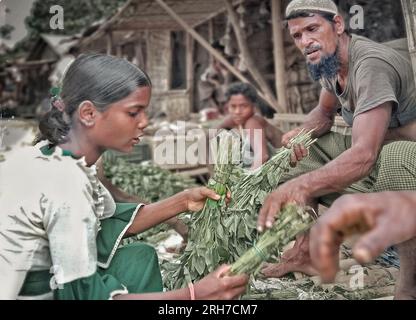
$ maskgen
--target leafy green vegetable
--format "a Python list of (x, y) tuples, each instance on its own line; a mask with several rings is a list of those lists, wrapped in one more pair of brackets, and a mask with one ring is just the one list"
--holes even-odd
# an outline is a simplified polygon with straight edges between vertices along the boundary
[[(180, 288), (186, 286), (185, 269), (193, 281), (200, 279), (207, 274), (217, 268), (218, 264), (234, 262), (244, 253), (252, 247), (253, 242), (257, 240), (258, 236), (256, 225), (257, 214), (267, 194), (277, 187), (280, 179), (285, 172), (289, 170), (289, 163), (292, 150), (288, 148), (281, 148), (268, 162), (254, 171), (245, 171), (239, 166), (232, 163), (216, 162), (214, 179), (208, 183), (208, 187), (218, 191), (231, 190), (232, 200), (228, 207), (221, 204), (216, 204), (208, 201), (202, 212), (193, 214), (187, 248), (180, 258), (180, 262), (175, 272), (168, 272), (165, 277), (165, 284), (170, 289)], [(218, 155), (224, 162), (227, 156), (232, 159), (229, 154), (231, 148), (226, 142), (232, 140), (233, 133), (221, 133), (219, 139), (225, 142), (219, 144)], [(299, 135), (292, 139), (290, 145), (303, 144), (307, 149), (315, 141), (311, 139), (311, 132), (302, 131)], [(238, 144), (234, 142), (234, 148), (239, 148)], [(211, 256), (220, 258), (211, 260)], [(235, 150), (232, 152), (239, 152), (240, 149)], [(200, 261), (205, 262), (203, 267)]]

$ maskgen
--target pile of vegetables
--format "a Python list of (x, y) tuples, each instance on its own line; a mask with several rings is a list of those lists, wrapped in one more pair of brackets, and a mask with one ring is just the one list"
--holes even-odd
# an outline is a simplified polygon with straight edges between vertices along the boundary
[(105, 174), (115, 186), (132, 195), (136, 195), (144, 201), (150, 203), (158, 201), (169, 197), (186, 189), (191, 188), (196, 186), (194, 179), (181, 176), (156, 166), (148, 162), (137, 163), (130, 163), (123, 159), (110, 156), (105, 157), (104, 164)]
[(231, 190), (230, 175), (236, 175), (235, 170), (239, 171), (240, 168), (233, 163), (233, 156), (240, 154), (240, 141), (236, 136), (226, 131), (221, 131), (216, 138), (215, 148), (212, 148), (215, 160), (215, 165), (213, 177), (209, 180), (208, 187), (215, 191), (222, 197), (218, 202), (208, 198), (202, 211), (192, 215), (189, 231), (188, 243), (180, 259), (181, 263), (181, 268), (176, 264), (165, 264), (164, 269), (168, 268), (169, 279), (174, 281), (167, 286), (180, 287), (187, 283), (190, 279), (194, 280), (212, 271), (220, 261), (228, 260), (228, 253), (223, 249), (228, 247), (228, 231), (224, 229), (227, 207), (225, 201), (227, 192)]
[(270, 258), (277, 248), (282, 248), (286, 245), (299, 234), (309, 229), (312, 223), (312, 219), (311, 215), (301, 208), (293, 204), (291, 204), (284, 207), (280, 214), (278, 216), (272, 228), (266, 231), (259, 239), (256, 244), (238, 259), (231, 267), (230, 274), (255, 274), (257, 273), (262, 262)]
[[(190, 280), (194, 281), (200, 279), (217, 268), (220, 263), (233, 263), (249, 249), (258, 238), (256, 227), (257, 214), (267, 194), (277, 187), (280, 179), (289, 169), (290, 157), (292, 149), (283, 147), (268, 162), (254, 171), (246, 171), (232, 163), (225, 171), (216, 165), (214, 183), (209, 183), (208, 187), (218, 191), (218, 181), (221, 181), (221, 188), (230, 189), (232, 196), (232, 202), (227, 206), (220, 204), (208, 212), (206, 208), (200, 213), (195, 213), (192, 217), (188, 245), (179, 260), (179, 264), (167, 263), (163, 266), (166, 271), (165, 284), (170, 289), (180, 288), (185, 286)], [(311, 137), (311, 132), (302, 131), (296, 137), (291, 140), (290, 145), (301, 144), (308, 148), (314, 141)], [(228, 155), (230, 149), (224, 142), (217, 151)], [(225, 139), (227, 133), (223, 133), (220, 138)], [(287, 236), (293, 236), (290, 232)], [(282, 239), (283, 243), (287, 241)], [(228, 133), (232, 137), (232, 133)]]

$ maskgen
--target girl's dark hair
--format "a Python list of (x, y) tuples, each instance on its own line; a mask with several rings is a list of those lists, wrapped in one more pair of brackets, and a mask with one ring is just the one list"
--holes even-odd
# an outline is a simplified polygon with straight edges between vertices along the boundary
[[(62, 82), (62, 86), (60, 96), (51, 98), (51, 108), (40, 120), (39, 126), (40, 134), (36, 139), (35, 143), (43, 140), (47, 140), (53, 145), (61, 144), (67, 141), (67, 136), (72, 124), (72, 117), (75, 112), (83, 101), (91, 101), (99, 111), (104, 112), (109, 105), (125, 98), (139, 87), (150, 87), (151, 83), (150, 79), (146, 73), (136, 66), (124, 59), (102, 54), (82, 54), (72, 63), (66, 72)], [(52, 105), (52, 101), (56, 101), (58, 98), (63, 108), (57, 108)]]
[(256, 89), (251, 85), (247, 83), (238, 82), (230, 85), (227, 90), (225, 94), (227, 103), (230, 100), (231, 96), (240, 94), (244, 96), (251, 102), (255, 105), (258, 103), (258, 97)]

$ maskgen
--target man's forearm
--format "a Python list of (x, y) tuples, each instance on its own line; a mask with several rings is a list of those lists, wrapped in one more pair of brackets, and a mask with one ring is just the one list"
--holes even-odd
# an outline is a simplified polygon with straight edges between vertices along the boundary
[(357, 147), (353, 147), (345, 152), (338, 157), (319, 169), (303, 175), (294, 179), (301, 188), (307, 191), (310, 196), (316, 198), (330, 193), (343, 191), (347, 187), (365, 177), (368, 176), (376, 162), (377, 156), (372, 152)]
[(318, 106), (309, 113), (304, 123), (301, 127), (309, 131), (310, 130), (314, 129), (313, 138), (317, 138), (321, 136), (330, 131), (331, 127), (333, 126), (335, 114), (326, 112)]

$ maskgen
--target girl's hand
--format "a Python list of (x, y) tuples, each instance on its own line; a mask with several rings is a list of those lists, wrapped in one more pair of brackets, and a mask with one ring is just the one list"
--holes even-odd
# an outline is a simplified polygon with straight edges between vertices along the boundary
[(213, 272), (194, 284), (195, 292), (195, 298), (198, 300), (226, 300), (235, 299), (246, 291), (246, 287), (249, 279), (248, 275), (226, 276), (231, 267), (226, 265), (222, 265)]
[[(204, 206), (206, 199), (209, 198), (214, 200), (217, 201), (221, 199), (221, 196), (216, 193), (212, 190), (206, 187), (197, 187), (199, 188), (195, 188), (188, 190), (186, 190), (186, 207), (188, 211), (192, 211), (196, 212), (202, 210)], [(228, 191), (226, 200), (229, 200), (231, 197), (231, 195)]]

